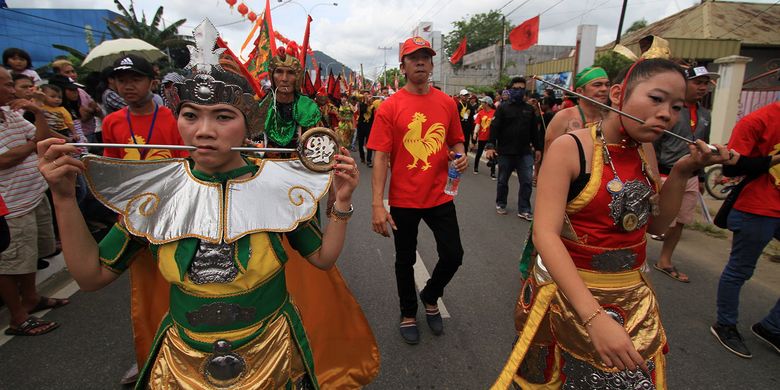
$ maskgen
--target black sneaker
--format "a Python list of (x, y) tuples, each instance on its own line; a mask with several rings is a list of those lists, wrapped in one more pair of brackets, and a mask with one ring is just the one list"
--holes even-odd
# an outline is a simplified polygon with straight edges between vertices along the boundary
[(715, 323), (710, 328), (711, 332), (726, 349), (740, 357), (747, 358), (752, 358), (752, 355), (746, 346), (742, 337), (734, 325), (722, 325)]
[(443, 320), (438, 307), (434, 307), (436, 308), (430, 309), (426, 308), (426, 319), (427, 323), (433, 334), (437, 336), (443, 334)]
[(773, 334), (763, 326), (759, 323), (755, 323), (751, 328), (752, 333), (762, 341), (774, 348), (776, 352), (780, 353), (780, 336)]
[(414, 345), (419, 343), (419, 333), (417, 325), (416, 320), (408, 320), (404, 321), (402, 317), (399, 329), (402, 337), (407, 344)]

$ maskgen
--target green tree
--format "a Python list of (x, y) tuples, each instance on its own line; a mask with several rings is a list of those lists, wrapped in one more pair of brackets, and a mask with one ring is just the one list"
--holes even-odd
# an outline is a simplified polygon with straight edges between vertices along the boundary
[(118, 0), (113, 0), (120, 12), (120, 16), (112, 20), (107, 20), (107, 28), (113, 39), (126, 38), (135, 38), (140, 39), (170, 54), (178, 65), (183, 60), (186, 64), (186, 59), (178, 58), (187, 52), (186, 45), (192, 44), (192, 39), (184, 35), (179, 35), (178, 30), (186, 21), (186, 19), (180, 19), (163, 28), (161, 26), (163, 19), (163, 6), (159, 6), (150, 22), (144, 13), (141, 14), (141, 19), (139, 19), (132, 0), (128, 9)]
[(503, 35), (503, 28), (506, 27), (508, 33), (512, 28), (508, 22), (502, 24), (502, 14), (496, 10), (491, 11), (474, 15), (468, 19), (464, 18), (461, 20), (453, 22), (453, 30), (444, 37), (443, 42), (444, 51), (448, 57), (452, 55), (459, 45), (465, 35), (467, 38), (467, 45), (466, 53), (470, 53), (500, 42)]
[(392, 88), (394, 88), (394, 81), (397, 76), (399, 83), (399, 88), (403, 87), (406, 83), (406, 79), (402, 76), (399, 68), (390, 68), (385, 71), (381, 73), (377, 76), (377, 80), (379, 80), (384, 85), (388, 85)]
[(647, 26), (647, 22), (644, 18), (633, 22), (631, 26), (627, 29), (623, 35), (624, 36), (633, 32), (641, 29), (646, 27)]
[(594, 62), (594, 66), (602, 67), (607, 73), (610, 80), (614, 80), (620, 71), (633, 63), (633, 61), (618, 53), (613, 51), (607, 51), (596, 58)]

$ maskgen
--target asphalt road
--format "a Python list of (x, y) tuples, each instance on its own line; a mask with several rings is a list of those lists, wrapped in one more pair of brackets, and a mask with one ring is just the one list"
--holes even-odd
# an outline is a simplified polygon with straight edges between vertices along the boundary
[[(445, 320), (445, 335), (435, 336), (421, 323), (421, 344), (411, 347), (402, 342), (397, 327), (399, 313), (394, 279), (392, 239), (378, 236), (370, 230), (370, 169), (361, 165), (361, 184), (354, 197), (355, 215), (350, 223), (347, 243), (338, 265), (365, 313), (377, 339), (382, 358), (381, 373), (367, 389), (486, 389), (493, 382), (509, 353), (514, 336), (513, 309), (519, 287), (517, 263), (530, 224), (515, 216), (517, 182), (510, 183), (509, 216), (497, 216), (494, 209), (495, 182), (490, 180), (484, 165), (480, 175), (465, 174), (456, 202), (465, 254), (463, 265), (445, 292), (444, 303), (451, 317)], [(755, 357), (751, 360), (741, 359), (727, 352), (715, 341), (708, 328), (714, 317), (716, 282), (728, 255), (729, 243), (697, 232), (686, 231), (675, 257), (679, 268), (690, 275), (692, 284), (679, 283), (652, 270), (651, 274), (660, 301), (663, 321), (669, 337), (668, 373), (670, 389), (780, 389), (780, 355), (759, 343), (749, 331), (749, 326), (762, 318), (780, 295), (780, 264), (761, 261), (753, 279), (742, 291), (741, 329)], [(117, 389), (119, 378), (133, 361), (132, 336), (129, 324), (128, 279), (124, 276), (114, 284), (98, 292), (75, 292), (69, 306), (49, 312), (44, 318), (60, 322), (63, 326), (49, 334), (37, 337), (15, 337), (0, 346), (0, 389)], [(431, 272), (437, 259), (433, 237), (427, 228), (421, 227), (418, 249), (426, 269)], [(656, 258), (660, 249), (659, 243), (650, 242), (648, 259)], [(63, 278), (59, 288), (68, 284), (67, 278)]]

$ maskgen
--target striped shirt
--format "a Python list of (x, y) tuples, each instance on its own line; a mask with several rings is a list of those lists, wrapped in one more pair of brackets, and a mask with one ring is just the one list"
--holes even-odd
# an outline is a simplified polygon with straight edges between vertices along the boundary
[[(0, 193), (9, 211), (7, 218), (14, 218), (25, 214), (34, 209), (41, 200), (47, 188), (47, 184), (37, 168), (37, 154), (33, 152), (20, 163), (8, 169), (0, 170)], [(5, 153), (14, 148), (22, 146), (35, 137), (36, 127), (25, 119), (18, 113), (11, 111), (8, 106), (0, 107), (6, 119), (0, 122), (0, 155)]]

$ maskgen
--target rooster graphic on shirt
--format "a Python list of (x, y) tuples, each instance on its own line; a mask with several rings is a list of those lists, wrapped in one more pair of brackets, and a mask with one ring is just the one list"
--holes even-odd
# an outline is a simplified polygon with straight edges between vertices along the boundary
[(418, 162), (422, 162), (421, 170), (426, 171), (432, 166), (428, 161), (429, 157), (437, 152), (441, 149), (445, 139), (445, 128), (443, 124), (439, 123), (431, 124), (426, 130), (424, 125), (427, 120), (426, 116), (422, 113), (416, 112), (413, 116), (412, 120), (407, 126), (408, 130), (403, 138), (403, 144), (405, 148), (414, 159), (412, 163), (406, 166), (410, 170), (417, 167)]
[[(164, 149), (147, 149), (144, 156), (143, 149), (125, 148), (124, 150), (125, 154), (123, 158), (125, 160), (142, 160), (142, 156), (144, 160), (151, 160), (168, 159), (173, 158), (170, 150)], [(144, 137), (136, 135), (134, 138), (128, 138), (127, 144), (146, 144)]]

